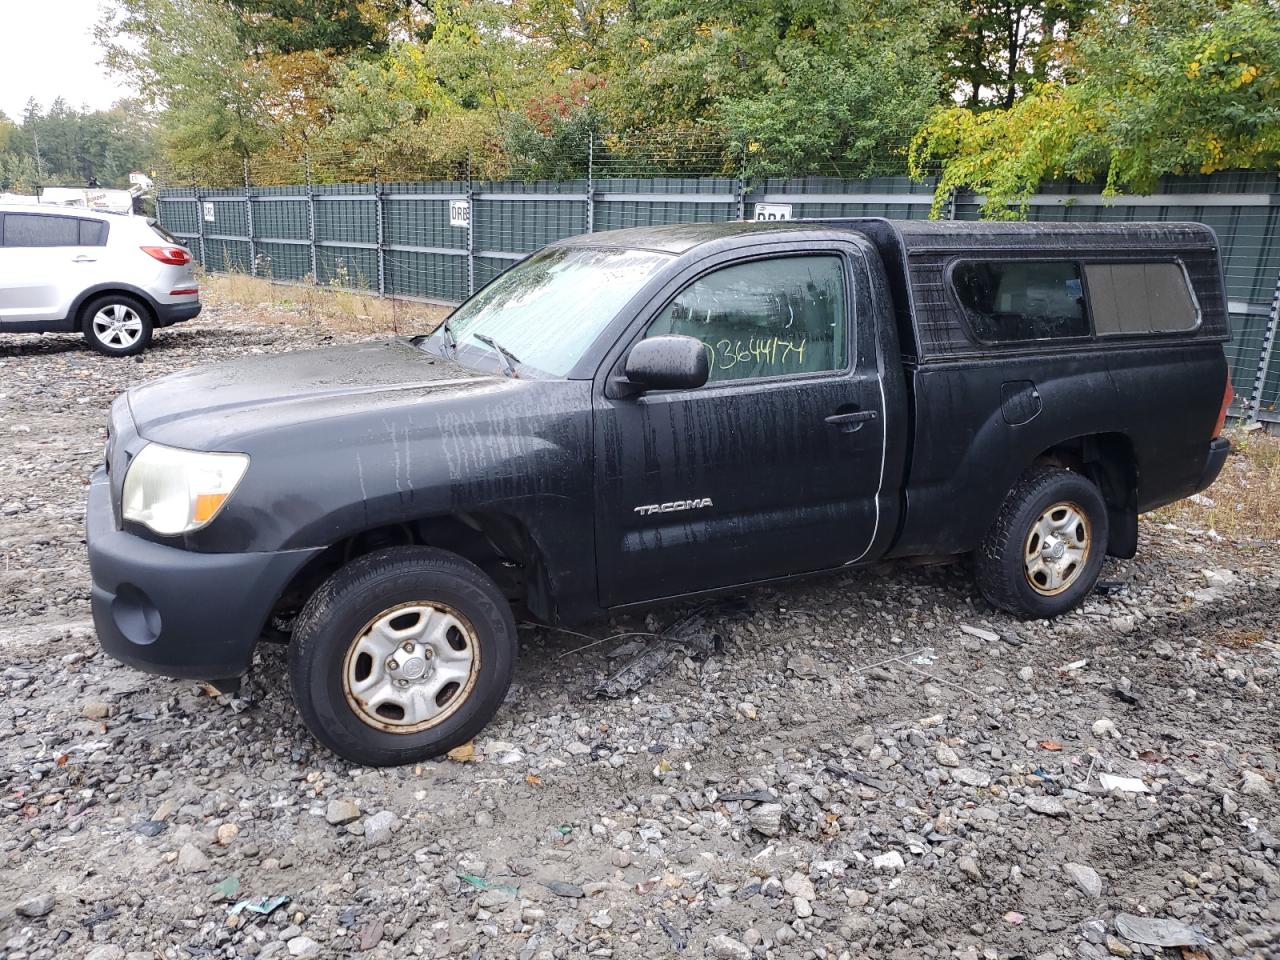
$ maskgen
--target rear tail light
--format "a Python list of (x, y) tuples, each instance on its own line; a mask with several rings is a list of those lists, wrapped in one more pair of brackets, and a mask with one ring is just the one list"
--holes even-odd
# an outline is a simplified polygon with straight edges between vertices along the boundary
[(191, 254), (185, 249), (179, 246), (165, 245), (167, 246), (142, 246), (141, 250), (162, 263), (180, 266), (189, 264), (192, 260)]
[(1234, 398), (1234, 391), (1228, 374), (1221, 407), (1217, 419), (1213, 436), (1214, 439), (1220, 437), (1224, 427), (1229, 407)]
[(176, 296), (193, 295), (198, 294), (198, 287), (190, 287), (188, 288), (183, 288), (175, 289), (170, 291), (170, 296)]

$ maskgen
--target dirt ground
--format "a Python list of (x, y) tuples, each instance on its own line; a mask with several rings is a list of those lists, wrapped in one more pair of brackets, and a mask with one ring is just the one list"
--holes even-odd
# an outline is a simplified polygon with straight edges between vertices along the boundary
[[(305, 302), (294, 290), (214, 290), (200, 319), (163, 332), (138, 361), (101, 358), (70, 336), (0, 336), (0, 958), (368, 957), (930, 957), (1279, 956), (1280, 946), (1280, 659), (1277, 441), (1237, 434), (1244, 448), (1205, 497), (1143, 519), (1139, 557), (1106, 565), (1103, 587), (1081, 610), (1054, 622), (1021, 623), (994, 612), (975, 594), (966, 566), (882, 566), (744, 595), (745, 612), (724, 606), (711, 616), (725, 647), (702, 662), (686, 657), (629, 698), (590, 699), (592, 690), (636, 645), (616, 632), (662, 628), (684, 613), (675, 608), (570, 634), (525, 629), (515, 689), (469, 759), (385, 771), (351, 767), (315, 745), (293, 713), (279, 647), (265, 646), (242, 697), (216, 697), (196, 684), (144, 676), (99, 654), (90, 618), (82, 516), (87, 477), (102, 458), (107, 406), (115, 394), (156, 375), (232, 357), (429, 328), (440, 312), (414, 304), (361, 320), (349, 308)], [(1162, 948), (1141, 942), (1169, 933), (1196, 946)]]

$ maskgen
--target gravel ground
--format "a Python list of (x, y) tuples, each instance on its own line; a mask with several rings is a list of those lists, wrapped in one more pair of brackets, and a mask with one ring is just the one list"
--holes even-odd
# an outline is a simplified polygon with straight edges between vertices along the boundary
[[(590, 700), (591, 688), (626, 655), (626, 639), (595, 644), (566, 633), (525, 632), (516, 688), (470, 758), (391, 770), (353, 768), (316, 746), (293, 714), (280, 647), (267, 647), (241, 699), (133, 672), (98, 653), (89, 616), (81, 517), (86, 478), (101, 458), (107, 403), (125, 387), (170, 371), (235, 355), (308, 346), (326, 339), (312, 327), (281, 324), (290, 308), (213, 305), (200, 320), (163, 333), (140, 362), (91, 355), (74, 337), (0, 337), (0, 956), (11, 958), (294, 957), (927, 957), (1280, 956), (1280, 811), (1277, 705), (1279, 569), (1273, 545), (1144, 520), (1141, 556), (1103, 571), (1112, 588), (1054, 624), (1013, 622), (976, 599), (964, 567), (881, 567), (746, 595), (747, 615), (714, 614), (725, 648), (702, 663), (684, 659), (627, 700)], [(1125, 914), (1189, 926), (1207, 939), (1197, 950), (1145, 946)], [(278, 896), (290, 899), (264, 916), (232, 905)], [(623, 619), (585, 630), (594, 638), (647, 625)], [(1133, 778), (1144, 793), (1104, 784), (1104, 775)], [(646, 627), (670, 625), (682, 611), (660, 609)]]

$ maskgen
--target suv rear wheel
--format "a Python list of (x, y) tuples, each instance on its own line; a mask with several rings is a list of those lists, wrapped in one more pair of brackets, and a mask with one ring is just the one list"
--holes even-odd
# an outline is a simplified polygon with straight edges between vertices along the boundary
[(81, 324), (84, 336), (91, 347), (101, 353), (116, 356), (135, 355), (150, 345), (153, 329), (153, 322), (149, 308), (136, 297), (122, 293), (110, 293), (91, 299), (84, 307), (81, 314)]
[(471, 563), (446, 551), (423, 547), (395, 547), (362, 556), (336, 571), (313, 595), (298, 618), (289, 651), (289, 676), (295, 703), (305, 724), (316, 739), (347, 760), (366, 765), (388, 766), (415, 762), (438, 756), (474, 737), (496, 714), (511, 683), (516, 656), (516, 629), (508, 601), (493, 581)]
[(979, 549), (975, 559), (977, 584), (991, 604), (1026, 619), (1051, 618), (1078, 606), (1093, 590), (1103, 563), (1108, 536), (1108, 517), (1105, 502), (1096, 485), (1083, 476), (1063, 468), (1035, 467), (1022, 476), (1005, 501), (998, 516)]

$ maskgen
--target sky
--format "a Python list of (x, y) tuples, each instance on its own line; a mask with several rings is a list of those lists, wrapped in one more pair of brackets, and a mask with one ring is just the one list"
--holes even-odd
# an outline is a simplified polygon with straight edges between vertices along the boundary
[(73, 107), (87, 106), (91, 109), (102, 109), (131, 92), (121, 79), (110, 75), (100, 63), (102, 55), (93, 38), (93, 28), (99, 17), (104, 0), (0, 0), (0, 19), (4, 24), (0, 46), (0, 110), (15, 120), (20, 118), (28, 98), (33, 97), (45, 108), (60, 95)]

